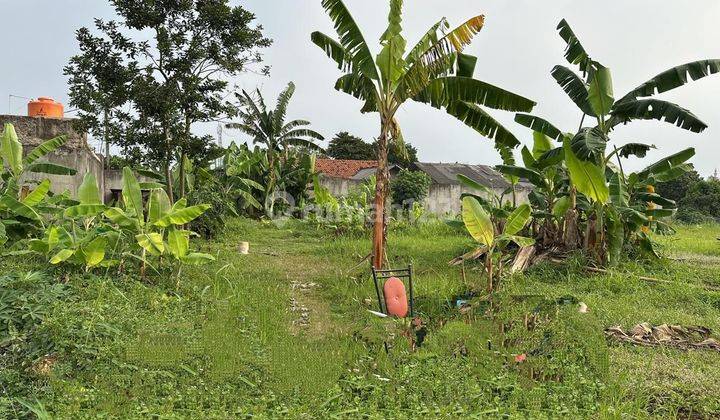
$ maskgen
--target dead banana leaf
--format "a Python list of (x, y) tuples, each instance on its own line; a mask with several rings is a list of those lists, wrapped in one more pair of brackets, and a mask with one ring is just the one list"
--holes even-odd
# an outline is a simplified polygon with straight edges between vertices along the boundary
[(617, 341), (630, 343), (635, 345), (652, 346), (665, 346), (672, 347), (684, 350), (695, 349), (700, 349), (716, 351), (720, 352), (720, 342), (710, 336), (712, 332), (709, 328), (701, 326), (685, 326), (665, 324), (654, 326), (646, 322), (636, 325), (628, 331), (624, 331), (620, 326), (615, 326), (605, 330), (605, 335), (609, 338)]

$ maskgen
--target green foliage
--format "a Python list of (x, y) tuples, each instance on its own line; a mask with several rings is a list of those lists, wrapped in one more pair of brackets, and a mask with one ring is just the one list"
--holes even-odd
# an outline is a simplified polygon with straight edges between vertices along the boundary
[(698, 173), (694, 170), (692, 170), (682, 174), (681, 176), (676, 179), (658, 183), (656, 187), (657, 193), (673, 201), (680, 203), (683, 198), (685, 198), (691, 188), (702, 179)]
[[(523, 204), (512, 211), (504, 221), (504, 227), (500, 233), (496, 234), (494, 225), (490, 215), (475, 197), (467, 196), (463, 198), (462, 219), (466, 229), (470, 234), (481, 246), (475, 253), (485, 254), (485, 269), (488, 280), (488, 290), (492, 292), (496, 286), (494, 279), (502, 275), (503, 259), (503, 253), (506, 247), (512, 243), (522, 247), (534, 245), (534, 239), (525, 237), (519, 235), (531, 219), (531, 208), (529, 204)], [(497, 273), (493, 270), (498, 266)]]
[(38, 272), (16, 273), (0, 276), (0, 341), (3, 347), (10, 351), (6, 356), (11, 358), (22, 357), (32, 358), (41, 356), (52, 349), (37, 336), (39, 327), (52, 313), (54, 304), (60, 301), (68, 295), (68, 288), (64, 285), (54, 281), (46, 273)]
[(205, 204), (211, 205), (208, 210), (189, 224), (190, 229), (207, 239), (216, 237), (223, 231), (230, 217), (235, 217), (239, 215), (236, 204), (233, 198), (240, 196), (234, 193), (234, 189), (230, 188), (226, 189), (223, 183), (224, 174), (220, 171), (215, 171), (211, 172), (206, 172), (208, 176), (204, 176), (197, 179), (193, 190), (189, 193), (187, 198), (190, 205)]
[[(135, 255), (142, 263), (143, 269), (149, 264), (148, 255), (157, 258), (169, 256), (181, 264), (201, 264), (215, 259), (210, 255), (189, 252), (189, 241), (191, 232), (183, 230), (182, 226), (190, 223), (205, 213), (211, 206), (207, 204), (194, 205), (187, 207), (187, 199), (181, 199), (170, 207), (170, 201), (165, 191), (161, 189), (155, 189), (151, 191), (147, 204), (146, 210), (142, 200), (140, 186), (134, 174), (129, 168), (125, 168), (123, 175), (123, 200), (125, 208), (112, 208), (105, 212), (105, 216), (114, 222), (115, 226), (128, 237), (135, 239), (134, 247), (139, 248), (139, 255)], [(143, 217), (147, 213), (147, 220)]]
[(684, 221), (690, 222), (692, 217), (697, 220), (698, 216), (693, 215), (698, 213), (707, 217), (716, 219), (720, 219), (720, 181), (712, 179), (707, 181), (701, 180), (692, 185), (684, 197), (680, 201), (680, 208), (686, 210), (683, 214)]
[(329, 143), (327, 150), (327, 155), (332, 158), (336, 159), (357, 160), (375, 160), (375, 151), (373, 145), (364, 141), (360, 138), (352, 135), (347, 132), (340, 132)]
[[(495, 108), (507, 111), (531, 112), (535, 102), (495, 86), (473, 79), (476, 59), (462, 53), (484, 26), (484, 16), (478, 14), (451, 31), (444, 18), (434, 25), (409, 50), (402, 35), (401, 18), (403, 1), (391, 0), (387, 28), (380, 41), (380, 52), (374, 56), (357, 23), (342, 0), (322, 0), (321, 4), (331, 19), (338, 36), (336, 40), (320, 32), (312, 32), (311, 39), (337, 66), (344, 73), (335, 83), (336, 90), (349, 94), (362, 102), (361, 113), (378, 113), (381, 127), (377, 148), (381, 165), (376, 185), (381, 194), (388, 194), (388, 150), (395, 148), (403, 151), (405, 143), (397, 113), (411, 100), (441, 108), (482, 135), (494, 140), (497, 149), (505, 153), (520, 142), (482, 107)], [(377, 234), (373, 246), (377, 264), (382, 264), (385, 240)], [(385, 217), (376, 219), (376, 233), (385, 228)], [(377, 211), (384, 212), (384, 206), (380, 206)], [(381, 197), (383, 205), (387, 197)]]
[[(270, 40), (263, 36), (262, 28), (254, 24), (254, 15), (241, 6), (232, 5), (226, 0), (214, 1), (154, 2), (150, 4), (126, 0), (112, 1), (117, 20), (96, 20), (94, 30), (83, 27), (76, 32), (80, 53), (72, 57), (64, 70), (69, 79), (71, 105), (79, 110), (79, 127), (106, 141), (107, 153), (110, 143), (121, 146), (127, 158), (141, 158), (143, 162), (163, 167), (166, 174), (174, 160), (182, 161), (189, 156), (200, 162), (217, 149), (208, 145), (213, 137), (192, 135), (191, 127), (194, 123), (213, 121), (221, 116), (234, 115), (236, 108), (226, 100), (229, 77), (241, 74), (249, 61), (255, 62), (260, 59), (259, 50), (270, 45)], [(167, 192), (173, 194), (172, 179), (167, 179)], [(181, 182), (179, 188), (182, 196), (186, 192)]]
[[(621, 159), (632, 157), (644, 158), (653, 146), (641, 143), (629, 143), (609, 151), (610, 134), (617, 125), (635, 120), (649, 119), (662, 120), (694, 132), (701, 132), (706, 126), (689, 111), (671, 103), (654, 99), (639, 99), (679, 87), (689, 82), (688, 73), (693, 81), (719, 72), (719, 60), (705, 60), (676, 67), (661, 74), (616, 101), (610, 70), (590, 56), (566, 20), (562, 20), (557, 29), (567, 46), (565, 56), (569, 63), (579, 66), (582, 77), (569, 68), (559, 65), (553, 68), (551, 75), (584, 115), (578, 132), (565, 134), (546, 120), (528, 114), (518, 114), (515, 121), (533, 130), (533, 151), (524, 146), (522, 153), (524, 168), (508, 163), (497, 168), (510, 179), (525, 178), (537, 188), (529, 195), (533, 210), (535, 236), (542, 239), (541, 246), (574, 250), (580, 247), (598, 263), (616, 265), (626, 246), (644, 250), (647, 254), (657, 256), (649, 232), (666, 233), (673, 231), (661, 219), (673, 216), (678, 206), (677, 201), (655, 193), (655, 185), (682, 177), (693, 169), (689, 162), (696, 150), (689, 148), (664, 158), (636, 173), (625, 173)], [(562, 147), (553, 147), (551, 139), (563, 142)], [(586, 117), (590, 117), (591, 125), (586, 127)]]
[(391, 185), (392, 199), (395, 204), (407, 205), (415, 202), (422, 203), (428, 194), (432, 179), (426, 173), (419, 171), (413, 171), (406, 169), (401, 169), (399, 173), (391, 179)]
[[(327, 150), (327, 155), (335, 159), (360, 160), (377, 160), (377, 142), (369, 143), (364, 142), (361, 138), (351, 135), (346, 132), (340, 132), (331, 140)], [(414, 146), (407, 142), (400, 144), (394, 144), (388, 151), (388, 160), (389, 164), (399, 166), (403, 168), (411, 168), (413, 164), (418, 161), (417, 150)]]
[[(286, 121), (286, 110), (295, 91), (295, 85), (291, 82), (280, 95), (275, 110), (267, 110), (262, 93), (258, 89), (254, 97), (245, 91), (235, 94), (239, 102), (245, 109), (238, 114), (242, 121), (238, 123), (230, 123), (227, 127), (239, 130), (244, 134), (250, 136), (254, 144), (265, 146), (264, 152), (255, 151), (256, 154), (265, 153), (257, 159), (265, 166), (263, 179), (255, 181), (263, 186), (265, 192), (261, 200), (257, 200), (263, 205), (266, 215), (272, 215), (274, 211), (278, 193), (283, 192), (304, 194), (307, 185), (314, 171), (314, 158), (305, 156), (315, 152), (324, 153), (324, 149), (314, 142), (325, 140), (322, 135), (308, 128), (311, 122), (303, 120)], [(289, 174), (299, 167), (303, 171), (292, 178)], [(302, 185), (292, 184), (298, 178), (304, 181)], [(237, 154), (239, 150), (237, 149), (232, 152)], [(245, 155), (250, 152), (245, 148)], [(296, 191), (299, 186), (301, 191)]]
[(219, 179), (226, 198), (237, 206), (237, 211), (252, 216), (271, 216), (276, 209), (276, 213), (285, 213), (292, 204), (301, 209), (307, 202), (308, 198), (307, 191), (315, 173), (315, 155), (303, 149), (286, 149), (274, 168), (270, 163), (273, 153), (268, 149), (263, 149), (257, 146), (253, 150), (244, 144), (238, 146), (233, 143), (229, 148), (224, 159), (225, 174)]
[[(222, 236), (199, 245), (220, 258), (203, 267), (186, 267), (182, 287), (172, 294), (162, 277), (139, 283), (134, 274), (120, 274), (105, 278), (71, 272), (67, 279), (45, 280), (60, 285), (69, 293), (50, 304), (31, 341), (21, 341), (13, 358), (5, 357), (0, 377), (5, 390), (0, 397), (0, 413), (7, 418), (33, 416), (15, 397), (37, 407), (41, 404), (55, 418), (132, 417), (144, 409), (163, 417), (225, 418), (247, 415), (267, 416), (460, 417), (474, 416), (553, 417), (558, 413), (577, 418), (616, 416), (639, 418), (692, 412), (704, 418), (720, 414), (717, 358), (705, 351), (681, 352), (606, 342), (602, 329), (615, 324), (629, 329), (640, 320), (685, 325), (710, 325), (718, 315), (718, 298), (702, 286), (717, 285), (718, 267), (693, 260), (625, 264), (607, 274), (590, 274), (580, 269), (588, 262), (573, 259), (566, 267), (543, 263), (506, 281), (492, 299), (496, 321), (486, 318), (482, 298), (464, 299), (467, 286), (457, 268), (446, 262), (467, 247), (469, 237), (437, 221), (389, 232), (393, 267), (410, 260), (416, 268), (416, 312), (429, 321), (424, 343), (412, 352), (401, 322), (382, 322), (367, 313), (363, 300), (376, 297), (365, 266), (355, 267), (371, 242), (363, 236), (320, 237), (315, 227), (293, 221), (284, 226), (243, 219), (231, 220)], [(660, 239), (665, 253), (709, 261), (720, 254), (717, 246), (718, 226), (680, 227), (678, 237)], [(2, 258), (0, 271), (23, 272), (35, 262), (25, 256)], [(309, 327), (292, 324), (301, 314), (289, 311), (289, 301), (308, 298), (300, 302), (310, 313)], [(251, 256), (237, 254), (236, 247), (239, 236), (251, 242)], [(319, 285), (307, 291), (292, 286), (298, 280)], [(457, 299), (470, 300), (469, 312), (457, 310)], [(638, 276), (671, 280), (673, 284), (644, 282)], [(469, 278), (481, 264), (466, 262)], [(588, 304), (589, 313), (577, 312), (579, 301)], [(282, 258), (253, 251), (271, 249)], [(524, 354), (527, 360), (518, 364), (514, 357)]]
[(49, 196), (50, 180), (39, 181), (33, 190), (28, 189), (33, 185), (23, 185), (22, 179), (25, 174), (34, 173), (64, 175), (74, 175), (76, 171), (64, 166), (38, 161), (63, 145), (68, 139), (63, 135), (44, 142), (38, 146), (23, 158), (23, 147), (12, 124), (7, 123), (0, 139), (0, 196), (0, 223), (2, 227), (0, 234), (0, 248), (6, 244), (12, 246), (18, 241), (38, 232), (44, 228), (43, 221), (50, 216), (56, 210), (55, 205), (63, 200), (63, 196), (53, 197)]

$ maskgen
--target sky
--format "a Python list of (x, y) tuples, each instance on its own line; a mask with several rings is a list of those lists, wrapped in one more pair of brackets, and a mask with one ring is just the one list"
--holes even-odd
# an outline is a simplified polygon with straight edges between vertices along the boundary
[[(566, 63), (563, 56), (564, 44), (555, 29), (562, 17), (567, 19), (592, 57), (612, 70), (617, 98), (664, 70), (683, 63), (706, 58), (720, 58), (720, 2), (713, 0), (674, 1), (670, 0), (543, 0), (451, 0), (405, 0), (403, 28), (410, 46), (443, 15), (455, 27), (474, 15), (485, 14), (486, 25), (466, 52), (479, 57), (475, 77), (538, 102), (533, 114), (546, 118), (564, 131), (576, 131), (582, 115), (550, 76), (553, 65)], [(233, 0), (253, 12), (274, 44), (264, 51), (264, 64), (272, 67), (269, 78), (248, 72), (231, 81), (239, 89), (260, 89), (270, 102), (291, 80), (298, 86), (287, 116), (311, 120), (314, 128), (328, 138), (344, 130), (370, 141), (380, 132), (377, 114), (360, 114), (361, 102), (332, 88), (340, 73), (336, 66), (310, 40), (310, 33), (317, 29), (334, 36), (333, 24), (317, 0)], [(83, 26), (91, 27), (95, 18), (113, 19), (113, 8), (106, 0), (0, 0), (0, 15), (4, 16), (0, 43), (6, 57), (0, 69), (0, 112), (25, 114), (27, 99), (21, 97), (49, 96), (67, 104), (67, 79), (61, 70), (78, 50), (73, 31)], [(657, 145), (645, 160), (632, 159), (624, 165), (637, 170), (658, 159), (688, 147), (698, 149), (693, 162), (703, 177), (720, 167), (720, 73), (658, 96), (690, 109), (711, 127), (699, 135), (665, 123), (645, 120), (617, 128), (611, 137), (617, 146), (633, 141)], [(441, 111), (422, 104), (408, 103), (397, 115), (406, 140), (418, 148), (420, 161), (489, 164), (501, 163), (490, 141)], [(378, 40), (387, 25), (387, 0), (345, 0), (374, 53), (378, 53)], [(526, 145), (533, 140), (530, 131), (514, 122), (512, 113), (489, 110)], [(198, 134), (216, 134), (217, 125), (199, 124), (193, 128)], [(224, 142), (248, 140), (235, 131), (223, 130)]]

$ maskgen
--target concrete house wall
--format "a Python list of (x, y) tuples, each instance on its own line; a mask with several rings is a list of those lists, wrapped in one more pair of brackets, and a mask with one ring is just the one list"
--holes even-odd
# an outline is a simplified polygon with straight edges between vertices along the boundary
[[(423, 204), (427, 211), (433, 214), (444, 216), (446, 215), (455, 216), (461, 212), (461, 198), (462, 194), (469, 193), (479, 195), (489, 199), (490, 197), (477, 191), (457, 183), (451, 184), (433, 182), (429, 189), (428, 195), (424, 201)], [(353, 189), (359, 185), (365, 180), (359, 179), (350, 179), (333, 177), (322, 175), (320, 177), (321, 185), (327, 188), (331, 194), (337, 197), (346, 196)], [(531, 190), (525, 184), (517, 187), (516, 194), (518, 204), (528, 202), (528, 196)], [(501, 196), (506, 188), (491, 188), (497, 196)], [(503, 197), (504, 201), (512, 201), (512, 196), (508, 194)]]
[(87, 135), (75, 130), (73, 126), (73, 119), (59, 119), (10, 115), (0, 115), (0, 124), (10, 123), (14, 125), (19, 139), (23, 146), (23, 151), (26, 155), (43, 142), (61, 135), (68, 135), (68, 141), (60, 148), (47, 156), (42, 160), (76, 169), (77, 173), (75, 176), (66, 176), (43, 174), (26, 174), (21, 181), (25, 184), (29, 184), (47, 179), (51, 180), (51, 191), (58, 194), (68, 190), (74, 198), (86, 172), (90, 172), (96, 177), (101, 191), (105, 191), (105, 184), (102, 158), (96, 154), (87, 144)]

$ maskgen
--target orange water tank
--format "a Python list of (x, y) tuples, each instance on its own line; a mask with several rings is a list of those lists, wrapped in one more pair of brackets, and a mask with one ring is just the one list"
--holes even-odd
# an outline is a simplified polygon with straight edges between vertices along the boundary
[(64, 118), (64, 108), (62, 104), (53, 100), (52, 98), (44, 97), (39, 97), (38, 99), (28, 103), (28, 116), (33, 117), (60, 118)]

